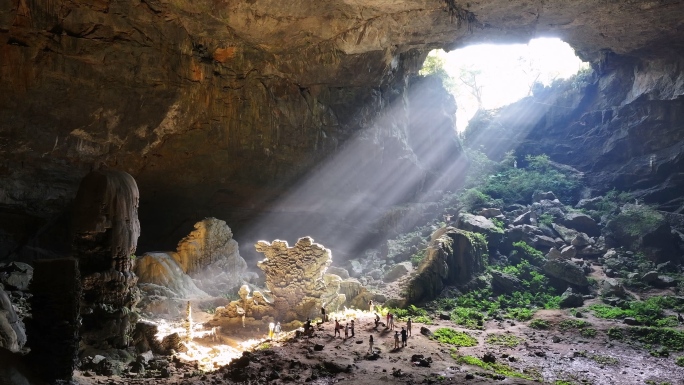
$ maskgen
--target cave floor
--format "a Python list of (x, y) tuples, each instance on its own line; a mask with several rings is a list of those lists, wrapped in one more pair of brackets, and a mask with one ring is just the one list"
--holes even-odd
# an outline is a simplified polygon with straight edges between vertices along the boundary
[[(507, 383), (524, 384), (536, 382), (570, 384), (632, 384), (655, 383), (684, 384), (684, 368), (675, 365), (673, 357), (665, 358), (652, 357), (647, 350), (621, 342), (609, 341), (606, 332), (617, 322), (595, 318), (588, 313), (583, 319), (591, 323), (598, 333), (594, 338), (583, 338), (577, 330), (560, 330), (557, 323), (570, 317), (567, 310), (540, 310), (534, 318), (548, 320), (553, 326), (548, 330), (536, 330), (529, 327), (529, 322), (487, 321), (484, 330), (473, 331), (461, 328), (448, 320), (436, 320), (430, 325), (414, 323), (413, 336), (409, 337), (407, 348), (394, 349), (393, 333), (381, 326), (378, 330), (374, 330), (372, 315), (364, 316), (357, 321), (356, 337), (347, 339), (333, 337), (333, 322), (322, 324), (312, 338), (291, 338), (281, 341), (271, 341), (256, 350), (245, 369), (237, 369), (232, 365), (207, 373), (199, 373), (192, 363), (175, 363), (168, 378), (103, 377), (77, 371), (74, 381), (80, 385), (159, 384), (220, 384), (241, 382), (270, 384), (291, 383), (334, 384), (421, 383), (461, 383), (468, 378), (467, 383)], [(422, 325), (433, 331), (441, 327), (447, 327), (467, 332), (478, 340), (478, 346), (454, 348), (430, 339), (419, 333)], [(487, 352), (493, 353), (497, 363), (506, 364), (513, 370), (537, 381), (516, 378), (458, 362), (457, 356), (474, 356), (480, 358)], [(515, 347), (495, 346), (484, 341), (489, 334), (503, 334), (518, 336), (522, 341)], [(368, 358), (368, 337), (372, 334), (375, 339), (375, 346), (380, 352), (376, 361)], [(417, 366), (411, 362), (414, 354), (421, 354), (432, 359), (431, 367)], [(319, 351), (314, 349), (315, 344), (323, 348)], [(398, 323), (399, 330), (405, 324)], [(352, 370), (346, 371), (348, 364)]]

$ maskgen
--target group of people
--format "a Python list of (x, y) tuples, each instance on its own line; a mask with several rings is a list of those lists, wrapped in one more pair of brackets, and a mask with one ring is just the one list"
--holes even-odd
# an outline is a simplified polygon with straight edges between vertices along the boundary
[(282, 331), (280, 322), (277, 322), (277, 325), (272, 322), (270, 322), (269, 325), (269, 330), (268, 337), (269, 339), (273, 339), (275, 337), (279, 337), (281, 332)]
[(338, 336), (338, 334), (341, 338), (341, 331), (343, 328), (345, 334), (344, 338), (345, 340), (349, 338), (349, 333), (351, 330), (351, 337), (355, 337), (355, 322), (356, 321), (352, 320), (343, 326), (340, 323), (338, 319), (335, 319), (335, 326), (334, 337)]

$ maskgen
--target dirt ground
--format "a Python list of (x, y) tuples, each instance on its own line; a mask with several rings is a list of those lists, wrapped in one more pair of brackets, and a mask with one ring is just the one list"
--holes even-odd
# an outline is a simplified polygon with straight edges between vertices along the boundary
[[(529, 322), (488, 321), (482, 331), (465, 330), (447, 320), (436, 320), (430, 325), (414, 323), (413, 334), (408, 340), (408, 347), (394, 349), (393, 333), (381, 326), (378, 330), (374, 329), (372, 315), (367, 313), (357, 320), (356, 336), (346, 339), (333, 336), (333, 321), (320, 326), (311, 338), (283, 338), (279, 341), (269, 341), (266, 348), (257, 348), (248, 360), (207, 373), (198, 373), (192, 363), (172, 362), (170, 378), (141, 378), (103, 377), (81, 372), (76, 372), (75, 381), (81, 385), (102, 384), (198, 384), (251, 383), (276, 384), (295, 383), (367, 385), (382, 383), (473, 383), (527, 384), (535, 382), (508, 376), (504, 378), (484, 369), (459, 363), (451, 355), (468, 355), (482, 358), (485, 353), (492, 353), (497, 360), (546, 384), (562, 380), (572, 384), (636, 384), (655, 383), (684, 384), (684, 369), (675, 365), (673, 356), (666, 358), (653, 357), (645, 350), (608, 339), (605, 332), (616, 323), (595, 318), (590, 315), (583, 319), (591, 323), (599, 332), (594, 338), (584, 338), (575, 331), (561, 332), (556, 325), (563, 319), (572, 318), (566, 310), (540, 310), (534, 317), (547, 320), (554, 326), (550, 330), (540, 331), (528, 327)], [(449, 327), (467, 332), (478, 340), (478, 346), (455, 349), (419, 334), (423, 326), (433, 331), (441, 327)], [(495, 346), (485, 343), (485, 336), (498, 333), (514, 335), (522, 339), (521, 343), (514, 347)], [(263, 338), (237, 330), (225, 332), (224, 339)], [(421, 354), (432, 359), (431, 367), (422, 367), (412, 363), (412, 355)], [(377, 357), (368, 356), (370, 334), (374, 336)], [(319, 351), (313, 348), (317, 345), (323, 348)], [(397, 323), (400, 329), (405, 323)], [(506, 357), (514, 357), (512, 362)]]

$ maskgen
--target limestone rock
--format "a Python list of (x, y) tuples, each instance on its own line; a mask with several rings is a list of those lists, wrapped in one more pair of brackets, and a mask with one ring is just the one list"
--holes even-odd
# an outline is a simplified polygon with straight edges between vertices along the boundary
[(333, 274), (338, 275), (338, 276), (343, 279), (347, 279), (351, 277), (350, 276), (349, 272), (345, 269), (341, 267), (333, 266), (332, 266), (327, 269), (327, 273), (329, 274)]
[(87, 342), (105, 342), (116, 347), (126, 347), (134, 324), (129, 319), (130, 310), (139, 300), (139, 291), (135, 286), (138, 280), (132, 270), (133, 258), (140, 232), (138, 216), (139, 192), (135, 181), (128, 173), (112, 170), (99, 170), (92, 172), (83, 178), (76, 196), (72, 223), (73, 241), (73, 254), (78, 257), (84, 295), (81, 308), (83, 322), (82, 335)]
[(8, 289), (26, 291), (33, 276), (33, 268), (28, 264), (20, 262), (12, 262), (8, 263), (0, 263), (0, 283), (4, 285)]
[(526, 212), (520, 215), (513, 220), (513, 225), (515, 226), (527, 224), (529, 225), (530, 223), (531, 211), (526, 211)]
[(395, 265), (391, 267), (389, 271), (387, 271), (383, 277), (384, 282), (393, 282), (412, 271), (414, 266), (409, 262), (404, 262)]
[(575, 246), (566, 246), (561, 249), (560, 254), (563, 259), (570, 259), (574, 258), (577, 254), (577, 250)]
[(492, 280), (492, 287), (495, 293), (511, 293), (515, 291), (519, 291), (523, 289), (522, 283), (519, 279), (512, 275), (501, 272), (496, 270), (491, 270)]
[(607, 297), (612, 296), (616, 296), (621, 297), (625, 295), (624, 285), (616, 278), (606, 278), (601, 282), (600, 289), (601, 295)]
[(502, 215), (502, 211), (500, 209), (496, 208), (484, 208), (480, 211), (479, 215), (483, 216), (486, 218), (493, 218), (498, 217)]
[(12, 352), (19, 352), (26, 342), (26, 337), (24, 325), (19, 318), (7, 294), (0, 284), (0, 347), (8, 350)]
[(587, 234), (592, 237), (598, 237), (601, 233), (600, 229), (597, 223), (589, 216), (585, 214), (579, 213), (569, 213), (564, 216), (563, 225), (567, 227)]
[(202, 290), (213, 295), (218, 296), (235, 291), (243, 282), (243, 276), (248, 268), (244, 259), (239, 254), (238, 244), (233, 238), (233, 234), (226, 222), (215, 218), (207, 218), (195, 224), (195, 230), (179, 242), (176, 253), (169, 253), (178, 263), (186, 274), (191, 276)]
[(572, 289), (568, 288), (561, 296), (559, 303), (560, 308), (568, 308), (581, 307), (584, 303), (584, 299), (582, 295), (578, 293), (574, 293)]
[(543, 269), (546, 274), (564, 281), (571, 284), (584, 287), (590, 285), (585, 275), (584, 270), (572, 262), (560, 259), (556, 259), (554, 260), (549, 260), (544, 264)]
[(487, 251), (487, 245), (481, 243), (468, 232), (449, 227), (437, 231), (432, 235), (433, 240), (427, 250), (426, 255), (417, 268), (417, 273), (408, 283), (405, 300), (410, 303), (421, 300), (429, 300), (439, 294), (445, 285), (463, 285), (467, 283), (477, 274), (483, 270), (485, 264), (484, 255)]
[(643, 282), (651, 284), (657, 281), (659, 275), (657, 271), (649, 271), (643, 275), (641, 279)]
[(135, 272), (138, 277), (139, 285), (148, 284), (152, 284), (165, 287), (175, 294), (175, 298), (186, 299), (194, 299), (210, 296), (198, 288), (188, 274), (187, 276), (173, 257), (166, 253), (146, 253), (136, 261)]
[(557, 199), (554, 193), (550, 191), (546, 192), (535, 191), (532, 196), (532, 201), (535, 202), (539, 202), (543, 200), (547, 200), (552, 201), (557, 200)]
[(495, 226), (492, 221), (483, 216), (469, 214), (467, 213), (463, 213), (459, 215), (458, 228), (468, 231), (482, 234), (487, 237), (489, 248), (495, 249), (501, 242), (504, 231)]

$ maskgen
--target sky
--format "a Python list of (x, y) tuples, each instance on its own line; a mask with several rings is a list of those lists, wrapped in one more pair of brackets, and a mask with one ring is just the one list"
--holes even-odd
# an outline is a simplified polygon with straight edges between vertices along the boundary
[(568, 44), (557, 38), (539, 38), (531, 40), (529, 44), (499, 45), (490, 44), (474, 45), (448, 52), (437, 50), (432, 53), (444, 58), (446, 71), (453, 78), (460, 89), (456, 93), (458, 110), (457, 115), (457, 131), (465, 130), (467, 122), (477, 111), (477, 102), (457, 80), (461, 68), (480, 71), (476, 81), (482, 86), (482, 100), (484, 109), (495, 109), (514, 102), (528, 95), (535, 79), (546, 85), (550, 84), (555, 78), (568, 78), (589, 65), (581, 61)]

